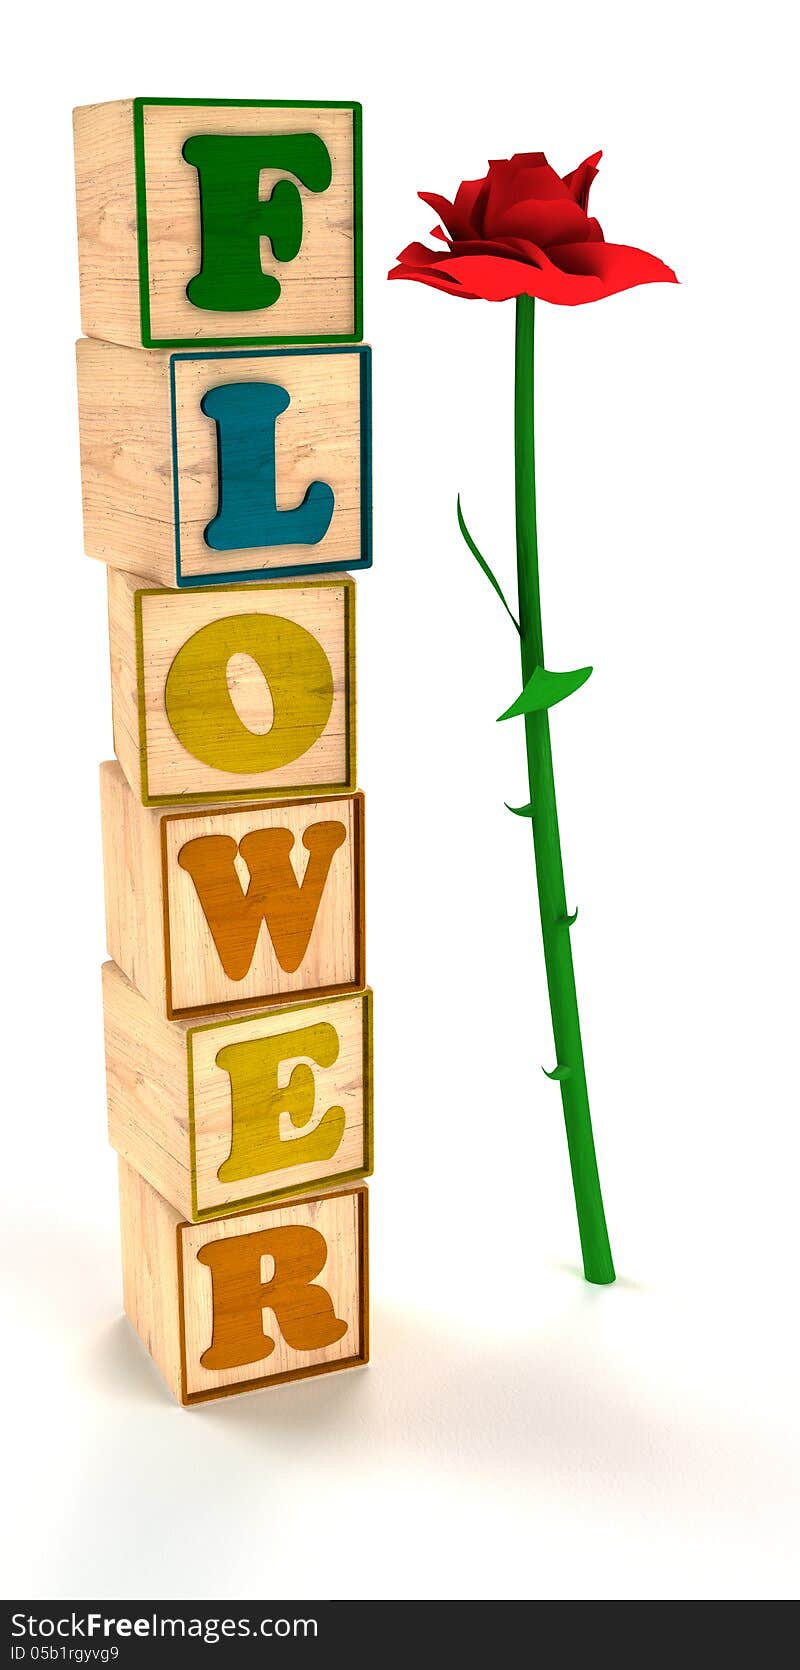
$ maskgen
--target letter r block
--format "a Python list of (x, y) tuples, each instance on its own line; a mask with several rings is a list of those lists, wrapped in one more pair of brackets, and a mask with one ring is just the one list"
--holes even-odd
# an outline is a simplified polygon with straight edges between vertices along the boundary
[(302, 584), (219, 587), (191, 593), (141, 588), (131, 576), (109, 568), (108, 577), (112, 699), (115, 750), (126, 777), (144, 805), (234, 801), (309, 793), (347, 792), (355, 788), (355, 584), (347, 578), (308, 581)]
[(360, 990), (364, 987), (364, 940), (363, 797), (359, 794), (318, 800), (296, 799), (231, 807), (166, 812), (140, 805), (117, 761), (100, 766), (108, 952), (119, 967), (161, 1016), (171, 1019), (201, 1015), (219, 1008), (252, 1009)]
[(367, 567), (371, 561), (371, 351), (367, 346), (146, 354), (105, 341), (80, 340), (77, 359), (85, 549), (90, 556), (163, 585), (183, 588)]
[(124, 1301), (126, 1314), (147, 1347), (176, 1400), (184, 1405), (363, 1364), (368, 1361), (367, 1191), (363, 1188), (303, 1198), (199, 1224), (189, 1224), (131, 1167), (120, 1160), (120, 1194)]
[(360, 105), (332, 103), (137, 98), (75, 109), (74, 125), (82, 323), (84, 334), (135, 347), (230, 346), (299, 341), (356, 341), (361, 337)]
[(162, 1019), (112, 962), (102, 968), (110, 1144), (185, 1218), (199, 1223), (291, 1194), (365, 1177), (372, 1170), (372, 993), (368, 991), (194, 1024)]

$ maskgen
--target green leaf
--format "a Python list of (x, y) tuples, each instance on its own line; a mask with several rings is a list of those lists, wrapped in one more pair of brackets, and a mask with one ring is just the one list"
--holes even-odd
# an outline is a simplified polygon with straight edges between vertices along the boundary
[(562, 1081), (570, 1077), (572, 1073), (571, 1067), (560, 1062), (552, 1071), (542, 1068), (543, 1072), (548, 1079), (558, 1081)]
[(532, 802), (520, 807), (513, 807), (508, 803), (504, 803), (507, 809), (515, 815), (532, 819), (534, 815), (534, 810)]
[(557, 673), (548, 671), (542, 667), (537, 667), (527, 682), (521, 694), (509, 708), (499, 716), (498, 722), (551, 708), (581, 687), (591, 675), (592, 667), (586, 667), (571, 672)]
[(520, 632), (520, 625), (509, 606), (500, 585), (488, 564), (478, 549), (468, 530), (462, 513), (459, 494), (457, 498), (457, 514), (460, 531), (467, 545), (481, 568), (486, 575), (518, 632)]
[(577, 919), (578, 915), (578, 908), (574, 912), (558, 918), (557, 925), (571, 927)]

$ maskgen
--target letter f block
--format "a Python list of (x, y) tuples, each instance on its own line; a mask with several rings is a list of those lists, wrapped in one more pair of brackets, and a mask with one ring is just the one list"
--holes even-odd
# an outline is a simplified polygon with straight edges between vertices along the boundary
[(83, 333), (134, 347), (238, 346), (282, 342), (352, 342), (361, 339), (361, 202), (360, 105), (351, 102), (331, 103), (139, 98), (77, 108), (74, 122)]

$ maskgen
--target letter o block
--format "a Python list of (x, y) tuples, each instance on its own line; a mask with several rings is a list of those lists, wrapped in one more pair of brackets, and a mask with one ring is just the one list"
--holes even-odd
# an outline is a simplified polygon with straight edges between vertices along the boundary
[(331, 103), (137, 98), (75, 109), (74, 122), (82, 323), (84, 334), (135, 347), (225, 346), (301, 341), (358, 341), (361, 335), (361, 198), (360, 105)]
[(204, 1224), (188, 1224), (135, 1170), (120, 1160), (120, 1192), (124, 1305), (130, 1322), (141, 1337), (177, 1401), (185, 1405), (359, 1365), (368, 1362), (367, 1190), (363, 1188), (303, 1198)]
[(218, 802), (307, 793), (342, 793), (355, 788), (355, 586), (346, 578), (281, 587), (275, 585), (210, 588), (191, 593), (140, 588), (126, 573), (108, 570), (112, 703), (115, 750), (128, 780), (145, 805), (181, 802)]

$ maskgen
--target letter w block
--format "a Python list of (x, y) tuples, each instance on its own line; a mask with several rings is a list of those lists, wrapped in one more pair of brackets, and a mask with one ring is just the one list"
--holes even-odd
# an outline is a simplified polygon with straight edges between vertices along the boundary
[(295, 800), (212, 810), (163, 812), (140, 805), (116, 761), (100, 767), (108, 953), (160, 1015), (170, 1019), (198, 1015), (218, 1008), (251, 1008), (359, 990), (364, 986), (364, 921), (363, 796), (356, 794), (319, 800)]

